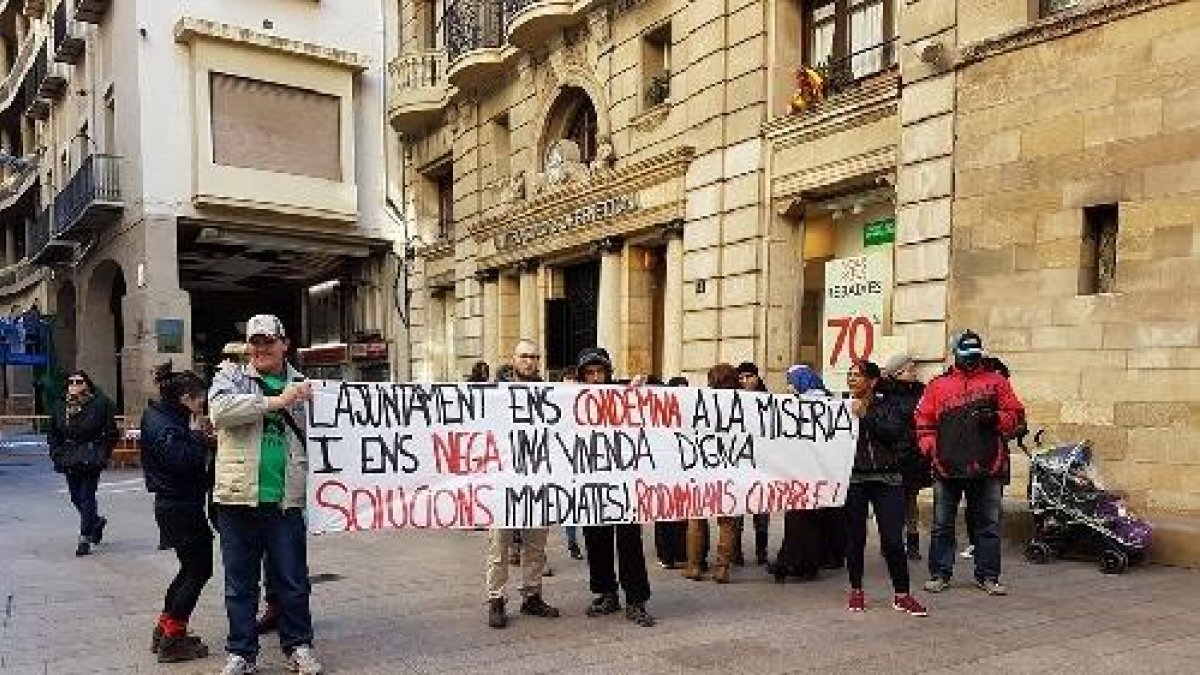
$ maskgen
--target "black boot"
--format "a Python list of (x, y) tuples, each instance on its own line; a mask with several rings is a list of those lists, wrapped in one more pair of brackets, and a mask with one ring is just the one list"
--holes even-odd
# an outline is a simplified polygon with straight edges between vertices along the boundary
[(205, 658), (209, 653), (208, 647), (197, 637), (184, 634), (177, 636), (163, 636), (158, 654), (158, 663), (173, 663), (182, 662)]
[(505, 609), (505, 600), (501, 598), (489, 600), (488, 604), (489, 608), (488, 619), (488, 625), (492, 628), (501, 629), (507, 627), (508, 619)]
[(91, 551), (90, 538), (86, 536), (80, 536), (78, 544), (75, 553), (76, 556), (85, 556), (89, 555)]
[(645, 607), (644, 603), (629, 603), (625, 612), (626, 619), (643, 627), (651, 627), (655, 625), (655, 621), (653, 617), (649, 615)]
[(560, 617), (560, 613), (558, 609), (549, 605), (542, 599), (540, 595), (532, 595), (524, 600), (520, 608), (520, 612), (527, 615), (548, 618)]
[(586, 611), (587, 616), (594, 617), (606, 615), (614, 613), (621, 609), (621, 605), (617, 594), (613, 593), (603, 593), (596, 597)]
[(104, 530), (108, 522), (106, 518), (100, 516), (97, 520), (92, 533), (91, 544), (100, 544), (103, 539)]
[(582, 552), (577, 542), (572, 544), (568, 545), (568, 551), (571, 558), (577, 560), (582, 560), (583, 558)]
[(756, 531), (755, 535), (756, 553), (756, 562), (759, 566), (768, 564), (768, 532)]
[(907, 548), (907, 556), (909, 560), (918, 561), (922, 559), (922, 555), (920, 551), (920, 538), (918, 532), (911, 532), (907, 534), (906, 550)]

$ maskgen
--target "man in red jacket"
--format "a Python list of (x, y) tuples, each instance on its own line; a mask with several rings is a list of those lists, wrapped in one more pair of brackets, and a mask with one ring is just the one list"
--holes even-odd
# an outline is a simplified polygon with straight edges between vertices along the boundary
[(1008, 482), (1009, 462), (1003, 439), (1015, 431), (1024, 414), (1023, 407), (1005, 377), (981, 367), (984, 351), (981, 337), (968, 329), (953, 342), (954, 367), (929, 383), (916, 410), (915, 419), (920, 449), (931, 460), (934, 478), (934, 518), (929, 555), (930, 580), (924, 586), (928, 592), (941, 592), (948, 587), (955, 561), (955, 521), (960, 500), (966, 498), (966, 516), (972, 523), (977, 538), (974, 559), (976, 585), (990, 595), (1005, 595), (1006, 590), (999, 580), (1001, 568), (999, 521), (1004, 485)]

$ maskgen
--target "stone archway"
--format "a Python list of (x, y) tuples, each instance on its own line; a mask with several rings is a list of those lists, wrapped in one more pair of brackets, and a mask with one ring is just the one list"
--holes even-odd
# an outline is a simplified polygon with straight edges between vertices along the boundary
[(105, 260), (95, 267), (84, 289), (79, 336), (79, 367), (86, 369), (99, 387), (122, 409), (124, 402), (122, 379), (122, 351), (125, 346), (125, 333), (123, 305), (127, 290), (124, 273), (119, 264), (111, 260)]
[(543, 101), (540, 109), (541, 132), (537, 144), (538, 156), (536, 161), (537, 171), (543, 170), (542, 163), (550, 145), (564, 137), (573, 113), (586, 103), (594, 114), (595, 136), (598, 145), (611, 144), (611, 120), (607, 101), (600, 86), (581, 68), (564, 67), (561, 73), (553, 73), (552, 80), (557, 76), (557, 87), (553, 87)]

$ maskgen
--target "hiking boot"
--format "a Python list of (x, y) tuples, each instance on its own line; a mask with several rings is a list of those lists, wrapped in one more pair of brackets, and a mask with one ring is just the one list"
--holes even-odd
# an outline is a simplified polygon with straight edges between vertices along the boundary
[(949, 587), (950, 583), (949, 578), (934, 577), (926, 581), (923, 586), (924, 590), (931, 593), (939, 593), (944, 591)]
[(893, 610), (904, 612), (911, 616), (918, 617), (927, 617), (928, 613), (925, 607), (910, 594), (896, 594), (893, 600)]
[(505, 600), (501, 598), (497, 598), (488, 600), (488, 624), (490, 628), (502, 629), (507, 626), (508, 620), (505, 609)]
[(255, 662), (249, 660), (242, 656), (234, 654), (230, 654), (224, 667), (219, 675), (251, 675), (258, 672)]
[(589, 606), (586, 611), (586, 615), (590, 617), (595, 617), (612, 614), (617, 612), (621, 609), (621, 605), (617, 596), (615, 593), (603, 593), (596, 597)]
[(573, 543), (573, 544), (568, 545), (568, 552), (571, 558), (577, 560), (582, 560), (584, 556), (578, 544)]
[(976, 586), (981, 590), (991, 596), (1002, 596), (1007, 595), (1007, 588), (997, 580), (993, 579), (988, 579), (980, 580), (976, 579)]
[(277, 630), (279, 626), (281, 611), (278, 605), (272, 602), (267, 602), (261, 616), (257, 619), (256, 626), (257, 633), (260, 635), (272, 632)]
[(629, 621), (633, 622), (642, 627), (651, 627), (655, 625), (655, 620), (646, 610), (644, 603), (629, 603), (625, 611), (625, 618)]
[(531, 595), (524, 600), (520, 608), (520, 612), (527, 615), (548, 618), (560, 617), (560, 613), (558, 609), (549, 605), (542, 599), (540, 595)]
[(287, 657), (285, 663), (285, 669), (291, 672), (297, 673), (301, 675), (318, 675), (322, 672), (323, 668), (320, 662), (316, 659), (311, 646), (303, 645), (295, 648)]
[(91, 546), (89, 538), (81, 536), (78, 543), (75, 553), (76, 556), (88, 556), (91, 552)]
[(100, 544), (103, 539), (104, 530), (108, 522), (106, 518), (101, 516), (97, 520), (96, 524), (93, 529), (91, 541), (92, 544)]
[(209, 655), (209, 649), (198, 637), (185, 634), (174, 636), (164, 636), (161, 640), (157, 659), (159, 663), (176, 663), (205, 658)]
[(919, 533), (914, 532), (907, 535), (906, 550), (908, 560), (917, 561), (922, 560), (922, 555), (920, 551), (920, 540)]
[(853, 612), (866, 612), (866, 599), (865, 592), (861, 589), (852, 589), (849, 594), (847, 604), (848, 611)]

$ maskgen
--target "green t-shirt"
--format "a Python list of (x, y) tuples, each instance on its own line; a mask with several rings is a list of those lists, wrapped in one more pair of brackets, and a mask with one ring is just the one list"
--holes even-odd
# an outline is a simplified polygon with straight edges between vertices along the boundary
[[(264, 418), (259, 470), (259, 495), (258, 500), (260, 504), (276, 504), (283, 501), (286, 469), (288, 458), (288, 431), (281, 410), (269, 411)], [(287, 385), (286, 377), (278, 375), (268, 374), (262, 376), (266, 386), (265, 396), (278, 396)]]

